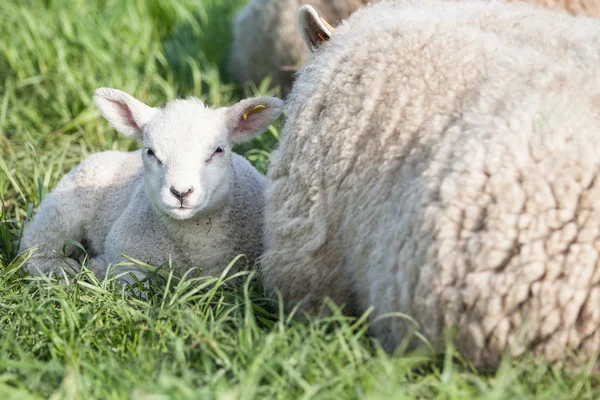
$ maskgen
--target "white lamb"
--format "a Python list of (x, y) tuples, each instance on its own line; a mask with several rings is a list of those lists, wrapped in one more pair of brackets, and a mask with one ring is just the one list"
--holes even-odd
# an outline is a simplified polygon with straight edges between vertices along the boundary
[[(569, 359), (571, 353), (591, 361), (600, 347), (600, 140), (600, 26), (594, 19), (578, 18), (523, 4), (477, 1), (408, 0), (382, 3), (359, 10), (332, 33), (311, 7), (300, 10), (302, 36), (315, 52), (300, 72), (289, 99), (289, 111), (279, 150), (274, 153), (268, 175), (265, 246), (262, 264), (264, 283), (269, 292), (280, 291), (288, 309), (296, 305), (311, 313), (322, 312), (322, 300), (328, 296), (355, 316), (374, 306), (374, 317), (394, 311), (412, 315), (425, 335), (435, 342), (448, 329), (457, 328), (457, 347), (479, 367), (496, 367), (506, 349), (517, 355), (530, 351), (556, 363)], [(395, 348), (413, 327), (406, 319), (396, 317), (374, 322), (373, 332), (389, 350)]]
[[(264, 204), (265, 179), (244, 158), (232, 152), (232, 144), (249, 140), (261, 133), (280, 115), (283, 105), (281, 100), (269, 97), (247, 99), (227, 108), (210, 109), (197, 98), (170, 101), (164, 108), (152, 108), (123, 92), (113, 89), (102, 88), (95, 91), (94, 99), (101, 113), (116, 130), (141, 142), (144, 149), (132, 152), (109, 151), (91, 155), (63, 177), (41, 205), (34, 219), (26, 225), (20, 249), (38, 248), (25, 266), (33, 274), (47, 274), (80, 269), (75, 246), (67, 246), (65, 259), (61, 254), (66, 239), (84, 243), (95, 272), (102, 273), (108, 264), (115, 265), (125, 260), (123, 254), (153, 265), (161, 265), (170, 259), (181, 274), (186, 272), (183, 268), (200, 267), (202, 275), (219, 275), (233, 258), (243, 253), (252, 261), (260, 255)], [(142, 280), (148, 272), (138, 268), (115, 268), (127, 282), (133, 282), (130, 272)]]
[(235, 16), (233, 28), (234, 39), (230, 57), (230, 68), (238, 82), (243, 83), (250, 81), (258, 84), (267, 76), (271, 77), (274, 84), (281, 86), (284, 93), (288, 92), (294, 79), (295, 67), (303, 62), (308, 53), (302, 41), (297, 34), (296, 14), (299, 7), (305, 4), (310, 4), (320, 10), (328, 21), (335, 24), (340, 22), (362, 5), (379, 0), (253, 0)]

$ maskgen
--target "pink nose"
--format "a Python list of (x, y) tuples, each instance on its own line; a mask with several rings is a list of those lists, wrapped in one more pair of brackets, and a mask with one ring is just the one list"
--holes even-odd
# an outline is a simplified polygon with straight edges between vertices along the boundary
[(187, 191), (183, 192), (181, 192), (177, 190), (173, 187), (171, 187), (170, 190), (171, 193), (181, 202), (193, 192), (194, 190), (193, 188), (189, 188)]

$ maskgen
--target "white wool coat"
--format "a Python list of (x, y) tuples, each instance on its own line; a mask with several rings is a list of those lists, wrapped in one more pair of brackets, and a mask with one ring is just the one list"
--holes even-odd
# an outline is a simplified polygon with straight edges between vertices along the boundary
[(504, 0), (511, 2), (520, 2), (524, 1), (531, 4), (552, 9), (565, 11), (573, 15), (580, 16), (586, 16), (598, 18), (600, 17), (600, 0)]
[[(262, 264), (265, 286), (270, 293), (281, 292), (288, 309), (298, 304), (307, 312), (318, 313), (326, 296), (345, 306), (345, 312), (355, 316), (374, 306), (372, 318), (397, 311), (412, 316), (428, 339), (439, 340), (445, 331), (456, 328), (458, 349), (479, 367), (495, 367), (507, 349), (517, 356), (530, 351), (550, 361), (565, 361), (572, 353), (586, 362), (600, 349), (600, 150), (600, 26), (596, 21), (525, 5), (497, 2), (418, 0), (386, 2), (359, 10), (333, 32), (330, 40), (316, 51), (301, 70), (290, 97), (288, 115), (279, 149), (274, 153), (268, 174), (266, 240)], [(389, 350), (395, 348), (414, 326), (404, 318), (389, 317), (373, 324), (373, 332)]]

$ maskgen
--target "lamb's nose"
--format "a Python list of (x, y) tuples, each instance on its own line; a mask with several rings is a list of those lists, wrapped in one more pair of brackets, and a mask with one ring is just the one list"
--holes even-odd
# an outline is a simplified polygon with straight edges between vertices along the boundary
[(189, 188), (187, 191), (183, 192), (181, 192), (177, 190), (172, 186), (170, 189), (171, 193), (178, 199), (181, 201), (179, 202), (183, 202), (183, 200), (191, 194), (194, 190), (193, 188)]

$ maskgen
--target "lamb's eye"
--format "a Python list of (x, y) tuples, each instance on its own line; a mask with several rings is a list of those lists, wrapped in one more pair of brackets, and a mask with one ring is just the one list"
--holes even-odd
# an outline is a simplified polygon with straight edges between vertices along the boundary
[(147, 152), (147, 156), (156, 159), (156, 160), (159, 163), (157, 164), (161, 164), (161, 162), (157, 157), (154, 151), (150, 148), (149, 148), (145, 151)]
[(224, 148), (220, 146), (218, 147), (217, 147), (211, 156), (211, 157), (206, 160), (206, 163), (210, 163), (213, 159), (216, 154), (217, 156), (223, 154), (225, 150), (224, 149)]

